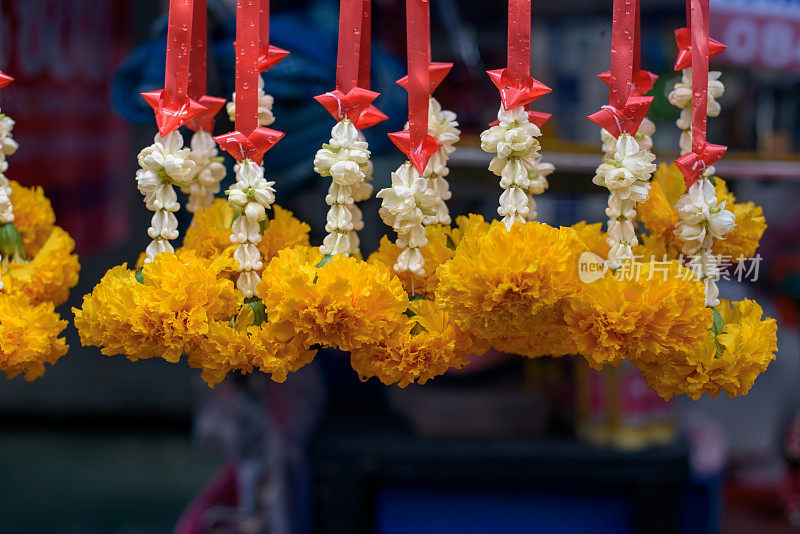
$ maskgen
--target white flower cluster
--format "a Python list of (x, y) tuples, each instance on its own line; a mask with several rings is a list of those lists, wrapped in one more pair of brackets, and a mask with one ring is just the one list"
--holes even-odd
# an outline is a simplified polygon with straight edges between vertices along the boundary
[[(8, 181), (4, 173), (8, 170), (7, 156), (13, 155), (19, 146), (12, 136), (11, 132), (15, 123), (11, 118), (4, 114), (0, 114), (0, 224), (9, 223), (14, 222), (13, 206), (12, 208), (11, 197), (12, 191)], [(3, 290), (3, 282), (0, 278), (0, 290)]]
[[(448, 208), (445, 202), (451, 198), (452, 194), (449, 189), (449, 184), (446, 178), (450, 172), (447, 166), (450, 155), (455, 151), (455, 145), (460, 139), (460, 131), (456, 114), (448, 110), (442, 110), (441, 104), (434, 98), (430, 96), (428, 114), (428, 134), (437, 139), (441, 145), (428, 161), (423, 174), (428, 180), (428, 185), (435, 198), (435, 214), (423, 216), (423, 224), (451, 224), (451, 219)], [(407, 122), (405, 129), (410, 128)]]
[(726, 200), (718, 204), (714, 187), (709, 179), (701, 178), (692, 185), (687, 192), (675, 203), (680, 220), (674, 232), (684, 243), (682, 252), (693, 257), (690, 264), (706, 286), (706, 306), (715, 306), (719, 304), (719, 292), (715, 280), (720, 276), (715, 257), (711, 252), (714, 238), (721, 239), (735, 227), (735, 218), (732, 212), (725, 209)]
[[(692, 151), (692, 135), (691, 131), (692, 115), (692, 70), (689, 68), (682, 71), (682, 79), (675, 84), (674, 88), (668, 95), (669, 102), (681, 110), (679, 118), (675, 123), (681, 131), (679, 144), (682, 155)], [(718, 71), (710, 71), (708, 79), (707, 108), (707, 116), (716, 117), (721, 113), (721, 107), (717, 99), (722, 97), (724, 93), (724, 85), (719, 79), (722, 74)], [(710, 165), (702, 175), (706, 177), (714, 176), (715, 171), (714, 167)]]
[[(274, 98), (265, 92), (265, 87), (263, 79), (260, 74), (258, 77), (258, 126), (266, 126), (270, 125), (274, 122), (275, 118), (273, 114), (272, 109), (274, 102)], [(234, 123), (236, 108), (236, 93), (232, 93), (232, 100), (226, 104), (226, 109), (230, 121)]]
[(275, 199), (273, 186), (275, 182), (268, 182), (264, 176), (264, 167), (247, 158), (236, 167), (236, 182), (227, 192), (228, 202), (238, 214), (232, 224), (231, 241), (238, 245), (233, 255), (239, 264), (240, 274), (236, 283), (237, 288), (248, 298), (257, 296), (256, 287), (261, 279), (258, 273), (264, 266), (257, 245), (262, 237), (262, 226), (267, 219), (266, 210), (270, 208)]
[(193, 213), (211, 206), (215, 196), (220, 190), (220, 183), (226, 175), (226, 170), (218, 151), (217, 146), (210, 133), (201, 129), (193, 134), (190, 143), (191, 149), (189, 157), (196, 165), (195, 179), (187, 186), (181, 188), (183, 192), (189, 195), (186, 207), (189, 212)]
[(610, 191), (606, 213), (609, 218), (607, 239), (610, 249), (607, 262), (610, 269), (617, 269), (624, 260), (631, 260), (635, 258), (632, 249), (638, 242), (633, 223), (636, 215), (636, 204), (647, 200), (649, 193), (651, 176), (656, 169), (654, 162), (655, 155), (647, 150), (641, 148), (633, 136), (624, 132), (616, 141), (615, 151), (597, 168), (593, 183), (607, 187)]
[(356, 199), (363, 200), (370, 196), (373, 188), (364, 182), (371, 170), (369, 159), (370, 154), (367, 143), (349, 119), (344, 119), (333, 126), (330, 142), (317, 152), (314, 161), (314, 171), (324, 177), (331, 177), (332, 181), (325, 199), (330, 208), (327, 214), (327, 222), (325, 228), (328, 234), (324, 239), (320, 251), (327, 255), (343, 254), (350, 255), (358, 252), (359, 242), (356, 231), (364, 227), (361, 212), (354, 204)]
[[(653, 146), (653, 141), (652, 137), (655, 132), (655, 125), (652, 121), (645, 117), (640, 125), (634, 137), (642, 150), (652, 151)], [(601, 129), (601, 137), (602, 147), (605, 157), (610, 158), (616, 150), (616, 138), (605, 129)]]
[(490, 162), (489, 170), (496, 175), (501, 177), (500, 184), (504, 191), (501, 195), (498, 213), (509, 230), (516, 221), (524, 222), (535, 217), (535, 203), (532, 195), (542, 193), (547, 187), (546, 176), (553, 171), (552, 165), (540, 163), (539, 154), (539, 143), (536, 138), (542, 133), (535, 124), (530, 123), (528, 115), (523, 106), (507, 111), (502, 105), (497, 115), (499, 124), (484, 131), (480, 137), (482, 150), (496, 154)]
[(148, 234), (152, 240), (146, 249), (146, 262), (151, 262), (158, 253), (165, 252), (174, 252), (173, 248), (169, 241), (178, 238), (178, 223), (174, 213), (180, 208), (174, 186), (185, 187), (190, 184), (196, 173), (197, 165), (190, 157), (190, 148), (183, 148), (183, 139), (180, 133), (176, 130), (163, 138), (157, 133), (153, 144), (143, 149), (137, 157), (141, 169), (136, 172), (137, 185), (140, 192), (145, 196), (144, 200), (148, 209), (154, 212)]
[(398, 236), (396, 243), (402, 250), (394, 266), (396, 272), (410, 272), (422, 277), (425, 273), (423, 256), (420, 249), (428, 244), (423, 223), (424, 217), (433, 214), (436, 206), (436, 197), (429, 186), (428, 179), (421, 175), (411, 163), (407, 161), (391, 175), (391, 187), (378, 191), (377, 198), (383, 199), (379, 214), (383, 221), (394, 229)]

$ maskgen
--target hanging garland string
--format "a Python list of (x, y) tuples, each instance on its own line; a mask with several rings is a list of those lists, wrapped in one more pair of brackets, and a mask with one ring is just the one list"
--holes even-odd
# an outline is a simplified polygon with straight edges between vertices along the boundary
[(727, 150), (726, 146), (707, 143), (707, 115), (709, 55), (710, 42), (709, 35), (709, 0), (690, 0), (691, 59), (692, 73), (692, 151), (682, 156), (675, 162), (684, 175), (688, 189), (706, 169), (720, 159)]
[(234, 125), (235, 131), (214, 138), (222, 149), (228, 152), (239, 162), (249, 159), (259, 164), (263, 161), (263, 155), (283, 137), (283, 132), (258, 126), (258, 95), (259, 63), (261, 46), (260, 22), (262, 18), (259, 0), (238, 0), (236, 14), (235, 77), (236, 104)]
[(194, 12), (194, 0), (171, 0), (169, 6), (169, 16), (167, 36), (165, 79), (164, 89), (143, 93), (142, 95), (154, 111), (159, 132), (163, 138), (205, 111), (206, 107), (188, 96), (190, 53)]

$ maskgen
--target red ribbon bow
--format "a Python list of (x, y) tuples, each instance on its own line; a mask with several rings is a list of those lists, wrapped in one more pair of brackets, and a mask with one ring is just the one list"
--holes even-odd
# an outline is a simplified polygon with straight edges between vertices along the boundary
[[(676, 59), (674, 70), (679, 71), (692, 67), (691, 36), (691, 29), (688, 27), (683, 27), (675, 30), (675, 36), (677, 45), (679, 50)], [(715, 57), (724, 51), (728, 46), (714, 39), (708, 38), (708, 46), (709, 58)]]
[[(443, 62), (431, 62), (428, 67), (430, 92), (432, 94), (452, 69), (453, 63)], [(406, 75), (396, 81), (396, 83), (408, 91), (409, 87), (409, 76)]]
[(710, 51), (709, 26), (709, 0), (689, 0), (687, 7), (690, 15), (691, 42), (692, 88), (692, 152), (686, 154), (677, 159), (676, 164), (684, 175), (687, 188), (691, 186), (704, 172), (711, 165), (720, 159), (726, 150), (725, 146), (707, 143), (707, 115), (708, 75)]
[(176, 103), (168, 104), (167, 89), (146, 92), (140, 94), (154, 111), (157, 127), (161, 136), (164, 137), (173, 131), (195, 119), (207, 111), (207, 108), (200, 103), (186, 96), (183, 97), (182, 102)]
[(420, 139), (415, 139), (410, 129), (387, 134), (391, 140), (408, 158), (421, 175), (423, 172), (431, 156), (441, 147), (441, 143), (437, 139), (430, 135), (425, 135)]
[(619, 137), (623, 133), (627, 133), (631, 135), (635, 135), (646, 114), (654, 97), (630, 96), (622, 110), (611, 105), (604, 106), (598, 111), (586, 118), (599, 125), (615, 137)]
[(221, 149), (227, 152), (239, 162), (249, 159), (261, 165), (264, 154), (278, 142), (285, 134), (279, 131), (263, 127), (257, 127), (247, 136), (238, 131), (234, 131), (229, 133), (214, 137)]
[[(360, 121), (361, 116), (366, 113), (372, 114), (376, 111), (382, 114), (379, 110), (370, 105), (379, 95), (379, 93), (358, 87), (354, 87), (345, 94), (338, 89), (313, 97), (328, 110), (335, 120), (339, 121), (347, 118), (357, 126)], [(369, 107), (373, 107), (373, 111), (369, 111)]]
[(505, 109), (509, 110), (529, 104), (538, 98), (552, 91), (550, 88), (530, 76), (518, 79), (513, 76), (508, 68), (486, 71), (491, 80), (498, 89)]
[(12, 82), (13, 82), (14, 78), (2, 72), (0, 72), (0, 88), (6, 87), (8, 85)]
[(224, 107), (227, 101), (226, 99), (207, 95), (203, 95), (198, 100), (199, 104), (207, 108), (185, 124), (188, 128), (196, 132), (202, 129), (208, 133), (212, 133), (214, 129), (215, 117), (220, 110)]
[[(631, 96), (643, 96), (651, 90), (658, 79), (657, 75), (645, 70), (640, 69), (632, 74)], [(608, 85), (611, 86), (611, 70), (598, 74), (598, 77)]]
[(706, 170), (710, 166), (720, 160), (727, 150), (726, 146), (708, 143), (706, 143), (704, 147), (698, 150), (694, 150), (682, 156), (675, 161), (676, 165), (684, 175), (687, 188), (691, 186)]

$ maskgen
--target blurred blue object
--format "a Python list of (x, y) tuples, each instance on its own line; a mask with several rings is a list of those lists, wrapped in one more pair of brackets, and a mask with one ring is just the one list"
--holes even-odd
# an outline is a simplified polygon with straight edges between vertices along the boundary
[[(268, 91), (275, 99), (274, 109), (276, 120), (272, 127), (287, 134), (265, 159), (266, 170), (278, 172), (283, 197), (313, 176), (313, 157), (320, 145), (329, 139), (333, 120), (325, 109), (313, 100), (314, 96), (334, 88), (337, 46), (336, 26), (314, 23), (321, 16), (336, 19), (338, 4), (321, 0), (304, 11), (280, 14), (272, 17), (270, 27), (271, 43), (292, 52), (287, 58), (264, 75)], [(136, 48), (123, 63), (114, 77), (111, 96), (114, 107), (125, 119), (136, 124), (147, 124), (153, 122), (153, 113), (138, 93), (163, 87), (164, 75), (167, 20), (163, 16), (154, 25), (154, 37)], [(382, 93), (375, 104), (391, 118), (366, 132), (371, 149), (379, 151), (389, 146), (385, 133), (402, 129), (406, 114), (406, 92), (393, 82), (405, 74), (403, 63), (378, 46), (372, 45), (373, 89)], [(234, 53), (235, 21), (233, 16), (210, 25), (209, 42), (209, 93), (230, 99), (234, 82)], [(233, 128), (223, 111), (218, 117), (217, 134)]]
[(381, 492), (378, 501), (377, 525), (376, 532), (380, 534), (444, 534), (452, 532), (462, 534), (484, 534), (490, 532), (537, 534), (627, 534), (633, 532), (631, 507), (624, 499), (610, 496), (605, 497), (597, 495), (586, 496), (567, 494), (484, 493), (423, 491), (417, 488), (409, 490), (403, 489), (392, 489)]

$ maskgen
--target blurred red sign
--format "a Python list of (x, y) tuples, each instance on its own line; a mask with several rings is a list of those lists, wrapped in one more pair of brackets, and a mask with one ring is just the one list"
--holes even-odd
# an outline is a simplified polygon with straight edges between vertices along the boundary
[(730, 2), (730, 7), (724, 2), (712, 3), (712, 11), (710, 32), (712, 37), (728, 45), (728, 49), (713, 60), (714, 63), (725, 64), (754, 68), (800, 71), (800, 9), (788, 7), (775, 7), (767, 9), (759, 6), (745, 7), (742, 3)]
[(14, 77), (15, 81), (0, 92), (1, 109), (17, 122), (12, 133), (20, 146), (18, 152), (9, 158), (8, 177), (27, 185), (41, 185), (52, 202), (60, 225), (66, 228), (76, 240), (79, 252), (89, 252), (125, 237), (129, 229), (128, 201), (121, 194), (129, 190), (119, 185), (130, 179), (131, 165), (128, 126), (113, 113), (110, 98), (111, 79), (115, 68), (128, 49), (130, 8), (129, 1), (65, 0), (13, 0), (2, 2), (0, 9), (0, 69)]

